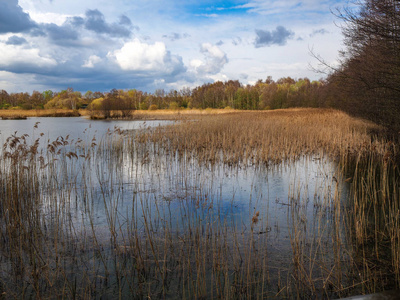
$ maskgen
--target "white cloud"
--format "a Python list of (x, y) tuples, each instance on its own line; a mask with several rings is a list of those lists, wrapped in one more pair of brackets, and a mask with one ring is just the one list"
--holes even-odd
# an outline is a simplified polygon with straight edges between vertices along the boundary
[(66, 21), (68, 17), (73, 17), (73, 15), (68, 15), (56, 13), (49, 12), (43, 13), (44, 12), (31, 11), (29, 14), (32, 20), (33, 20), (38, 23), (52, 23), (57, 25), (60, 26)]
[(161, 42), (156, 42), (153, 44), (143, 43), (137, 38), (132, 41), (125, 43), (121, 49), (108, 53), (108, 57), (114, 59), (121, 69), (128, 71), (137, 71), (171, 73), (183, 67), (181, 58), (175, 55), (171, 55), (169, 51), (167, 51), (165, 44)]
[(226, 54), (217, 46), (213, 45), (209, 43), (202, 43), (200, 50), (202, 54), (206, 57), (204, 61), (198, 59), (194, 59), (190, 61), (191, 68), (194, 68), (195, 72), (201, 75), (214, 75), (220, 72), (221, 70), (228, 61)]
[(198, 59), (194, 59), (190, 61), (190, 66), (195, 69), (196, 69), (203, 65), (204, 64), (203, 61), (202, 61)]
[(98, 56), (96, 55), (92, 55), (87, 59), (89, 60), (85, 60), (83, 65), (82, 66), (82, 67), (89, 68), (94, 68), (94, 65), (100, 62), (101, 60), (102, 59)]
[(40, 56), (39, 49), (27, 49), (19, 46), (11, 45), (0, 45), (0, 66), (4, 68), (4, 67), (8, 67), (13, 66), (14, 68), (18, 68), (18, 66), (23, 66), (26, 68), (32, 67), (45, 68), (56, 66), (57, 62), (52, 58)]

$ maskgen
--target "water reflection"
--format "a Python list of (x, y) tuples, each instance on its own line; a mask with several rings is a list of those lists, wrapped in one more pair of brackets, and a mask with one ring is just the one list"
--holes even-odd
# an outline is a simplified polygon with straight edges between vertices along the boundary
[[(144, 222), (152, 221), (156, 233), (161, 222), (167, 223), (172, 233), (178, 235), (183, 234), (187, 227), (187, 220), (196, 219), (201, 226), (219, 226), (226, 223), (231, 231), (239, 232), (244, 235), (254, 232), (267, 235), (270, 244), (285, 252), (291, 252), (290, 233), (295, 218), (298, 218), (304, 228), (311, 231), (322, 218), (329, 223), (336, 193), (341, 197), (346, 197), (348, 189), (344, 182), (338, 183), (336, 177), (338, 172), (336, 164), (327, 158), (306, 156), (296, 161), (270, 167), (261, 166), (255, 167), (231, 167), (220, 164), (209, 166), (200, 163), (193, 159), (189, 161), (167, 156), (144, 162), (137, 156), (126, 154), (120, 160), (106, 159), (92, 159), (89, 166), (74, 167), (79, 173), (74, 175), (78, 183), (85, 182), (85, 189), (79, 183), (71, 197), (80, 205), (74, 214), (74, 225), (82, 230), (86, 230), (85, 224), (90, 216), (96, 231), (100, 231), (104, 242), (110, 239), (109, 225), (109, 213), (115, 214), (114, 223), (120, 217), (125, 221), (133, 220), (139, 224), (139, 233), (144, 234)], [(89, 187), (91, 200), (90, 204), (82, 207)], [(120, 227), (121, 236), (127, 235), (127, 231)], [(258, 213), (256, 224), (251, 220)], [(84, 212), (90, 212), (83, 218)]]
[[(258, 284), (259, 291), (265, 288), (273, 295), (280, 294), (282, 277), (291, 283), (293, 275), (313, 277), (317, 263), (330, 277), (333, 265), (341, 260), (335, 257), (340, 245), (344, 245), (342, 230), (343, 218), (340, 214), (341, 200), (348, 194), (348, 188), (341, 178), (335, 162), (324, 156), (306, 156), (274, 166), (231, 166), (201, 162), (194, 158), (188, 159), (165, 149), (158, 149), (156, 143), (139, 141), (136, 129), (125, 132), (107, 130), (116, 124), (123, 129), (135, 129), (168, 124), (164, 122), (94, 122), (79, 118), (59, 119), (47, 118), (40, 121), (48, 136), (53, 138), (69, 134), (72, 138), (89, 141), (82, 144), (78, 142), (60, 146), (61, 151), (55, 151), (46, 156), (48, 167), (35, 169), (33, 174), (39, 178), (38, 184), (40, 212), (44, 217), (41, 222), (40, 234), (48, 232), (49, 250), (55, 244), (55, 250), (46, 252), (58, 264), (59, 257), (69, 262), (70, 256), (59, 256), (57, 251), (76, 253), (74, 265), (65, 268), (68, 280), (75, 281), (82, 271), (77, 257), (83, 261), (90, 259), (87, 275), (90, 282), (96, 282), (101, 275), (114, 283), (106, 286), (107, 292), (131, 275), (136, 285), (139, 279), (146, 281), (149, 290), (160, 290), (165, 294), (165, 287), (157, 285), (166, 278), (154, 280), (159, 274), (168, 273), (170, 287), (186, 293), (187, 286), (182, 288), (176, 282), (186, 280), (187, 269), (194, 269), (190, 275), (212, 286), (211, 293), (219, 290), (214, 285), (213, 276), (223, 276), (230, 285), (230, 280), (238, 280), (236, 284), (248, 288), (253, 285), (252, 280)], [(2, 135), (11, 130), (25, 131), (11, 126), (2, 129)], [(129, 289), (125, 287), (124, 294), (139, 296)], [(63, 249), (59, 250), (57, 241), (62, 236)], [(30, 120), (27, 124), (33, 127), (37, 120)], [(122, 270), (127, 273), (119, 278), (117, 273)], [(97, 135), (96, 143), (91, 143), (93, 134)], [(189, 277), (188, 286), (196, 281)], [(160, 268), (159, 261), (163, 261), (164, 269)], [(126, 271), (125, 266), (135, 267)], [(225, 269), (222, 275), (221, 264)]]

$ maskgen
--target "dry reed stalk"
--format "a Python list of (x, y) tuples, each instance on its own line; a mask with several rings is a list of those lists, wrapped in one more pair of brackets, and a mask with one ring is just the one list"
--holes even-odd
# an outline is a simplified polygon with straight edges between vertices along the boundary
[(233, 113), (218, 116), (206, 115), (196, 120), (194, 125), (184, 122), (175, 126), (170, 126), (153, 131), (151, 136), (147, 135), (145, 139), (150, 139), (154, 143), (177, 152), (189, 154), (201, 160), (213, 162), (222, 162), (230, 165), (243, 164), (261, 164), (278, 163), (285, 160), (295, 159), (307, 154), (324, 152), (332, 157), (339, 157), (357, 153), (363, 157), (372, 151), (381, 155), (387, 152), (387, 147), (380, 141), (372, 141), (368, 131), (378, 128), (367, 122), (351, 118), (345, 114), (337, 111), (316, 109), (295, 109), (278, 111)]
[[(6, 143), (0, 161), (0, 179), (4, 188), (0, 189), (1, 237), (0, 256), (4, 273), (0, 273), (1, 288), (7, 297), (66, 298), (112, 297), (163, 298), (173, 295), (188, 299), (210, 297), (227, 298), (263, 298), (267, 295), (309, 297), (344, 295), (360, 289), (366, 292), (383, 288), (388, 274), (399, 280), (399, 178), (395, 158), (398, 154), (396, 146), (370, 135), (369, 131), (378, 129), (375, 125), (354, 119), (338, 111), (295, 109), (283, 111), (196, 115), (196, 121), (147, 131), (136, 131), (131, 136), (115, 129), (99, 141), (89, 140), (69, 145), (67, 139), (59, 138), (41, 152), (35, 144), (29, 145), (24, 137), (13, 136)], [(315, 208), (312, 225), (307, 220), (307, 181), (304, 188), (296, 181), (288, 196), (288, 223), (290, 227), (293, 265), (288, 269), (279, 268), (278, 284), (270, 284), (266, 274), (272, 274), (269, 236), (264, 229), (271, 225), (263, 219), (265, 213), (255, 208), (248, 211), (250, 215), (240, 220), (229, 219), (220, 208), (222, 196), (217, 193), (219, 182), (214, 182), (217, 172), (237, 175), (241, 167), (257, 170), (279, 162), (290, 163), (308, 154), (327, 155), (337, 160), (341, 168), (319, 198), (311, 201)], [(342, 173), (351, 180), (353, 197), (344, 204), (339, 191)], [(266, 198), (253, 196), (252, 190), (248, 204), (256, 205)], [(377, 268), (380, 262), (389, 263), (390, 271)], [(97, 222), (99, 211), (103, 211), (104, 223)], [(343, 231), (343, 221), (347, 222), (349, 237)]]
[(81, 115), (76, 110), (62, 109), (47, 109), (29, 110), (15, 109), (12, 109), (8, 110), (0, 110), (0, 118), (9, 119), (14, 119), (32, 117), (49, 117), (77, 116)]

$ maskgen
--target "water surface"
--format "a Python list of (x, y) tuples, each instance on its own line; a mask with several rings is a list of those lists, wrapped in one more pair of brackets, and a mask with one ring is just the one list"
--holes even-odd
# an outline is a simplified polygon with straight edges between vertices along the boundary
[[(137, 131), (173, 123), (164, 121), (94, 121), (83, 118), (30, 118), (26, 120), (4, 120), (0, 122), (0, 133), (3, 141), (17, 130), (17, 135), (29, 134), (32, 140), (41, 135), (51, 141), (60, 136), (90, 141), (96, 136), (96, 143), (71, 143), (43, 156), (47, 167), (35, 168), (32, 174), (38, 180), (34, 196), (43, 216), (39, 222), (45, 226), (39, 231), (50, 235), (44, 239), (52, 245), (63, 235), (63, 249), (56, 248), (45, 255), (64, 258), (66, 279), (75, 282), (82, 272), (93, 282), (109, 277), (105, 289), (109, 296), (113, 295), (113, 289), (122, 280), (130, 280), (120, 291), (127, 297), (132, 296), (132, 290), (128, 289), (129, 283), (138, 284), (140, 273), (137, 268), (138, 264), (152, 274), (145, 285), (158, 293), (166, 293), (165, 287), (160, 287), (156, 274), (161, 270), (158, 261), (163, 261), (168, 272), (171, 291), (183, 293), (195, 282), (191, 276), (184, 288), (177, 283), (187, 280), (184, 270), (193, 268), (192, 276), (211, 286), (210, 293), (219, 292), (212, 279), (219, 274), (219, 265), (225, 265), (223, 278), (228, 286), (237, 279), (247, 288), (258, 281), (257, 289), (266, 290), (266, 295), (276, 295), (282, 287), (282, 280), (288, 286), (293, 284), (293, 274), (304, 272), (299, 266), (306, 267), (307, 276), (319, 278), (324, 271), (328, 277), (336, 273), (337, 265), (347, 258), (340, 253), (344, 244), (344, 214), (339, 213), (348, 193), (348, 185), (341, 179), (337, 163), (320, 153), (272, 166), (231, 166), (201, 162), (194, 158), (188, 159), (165, 149), (158, 149), (156, 143), (143, 143), (138, 140)], [(129, 249), (127, 256), (119, 257), (120, 249)], [(12, 264), (3, 256), (5, 269)], [(137, 266), (128, 272), (126, 266)], [(114, 127), (129, 131), (122, 133)], [(27, 161), (25, 170), (31, 170)], [(123, 270), (124, 276), (118, 277)]]
[[(117, 126), (123, 130), (131, 130), (149, 127), (156, 127), (161, 125), (172, 124), (174, 121), (160, 121), (156, 120), (144, 121), (116, 120), (92, 120), (86, 117), (32, 117), (25, 120), (0, 120), (0, 138), (3, 142), (8, 137), (16, 132), (16, 135), (28, 134), (32, 138), (38, 137), (39, 133), (44, 133), (44, 137), (53, 140), (60, 136), (65, 138), (68, 134), (73, 139), (82, 138), (83, 135), (94, 137), (92, 135), (97, 135), (99, 137), (103, 136), (109, 129), (112, 130)], [(33, 127), (37, 124), (37, 128)]]

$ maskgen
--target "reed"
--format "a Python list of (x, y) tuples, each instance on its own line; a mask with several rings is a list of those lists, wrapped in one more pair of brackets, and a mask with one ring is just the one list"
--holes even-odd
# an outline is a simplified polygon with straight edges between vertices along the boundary
[(4, 110), (0, 110), (0, 118), (4, 120), (5, 119), (24, 119), (30, 117), (74, 117), (82, 115), (80, 113), (82, 110), (78, 112), (77, 110), (59, 109), (42, 109), (32, 110), (14, 109), (6, 110), (2, 109)]
[[(110, 118), (115, 119), (145, 120), (188, 120), (206, 115), (215, 115), (228, 114), (234, 112), (240, 112), (240, 110), (226, 109), (213, 109), (209, 108), (205, 109), (185, 109), (182, 108), (178, 109), (172, 109), (150, 110), (137, 110), (129, 112), (119, 111), (110, 111)], [(88, 116), (92, 119), (105, 119), (104, 112), (99, 110), (80, 110), (81, 115)]]
[[(174, 297), (184, 299), (213, 298), (239, 299), (246, 298), (326, 298), (378, 291), (387, 288), (399, 287), (399, 189), (396, 145), (371, 133), (381, 131), (377, 126), (332, 110), (293, 109), (269, 112), (194, 113), (171, 126), (126, 132), (116, 128), (102, 137), (90, 137), (74, 140), (69, 137), (60, 137), (53, 141), (43, 141), (39, 129), (34, 129), (33, 136), (11, 136), (4, 144), (0, 159), (0, 239), (0, 290), (4, 298), (163, 298)], [(294, 174), (286, 199), (271, 199), (265, 185), (256, 178), (269, 178), (270, 172)], [(248, 200), (245, 204), (236, 200), (235, 189), (227, 195), (225, 187), (226, 178), (252, 180), (247, 189)], [(302, 167), (317, 164), (319, 178), (301, 178)], [(276, 209), (285, 211), (286, 221), (273, 218)]]

